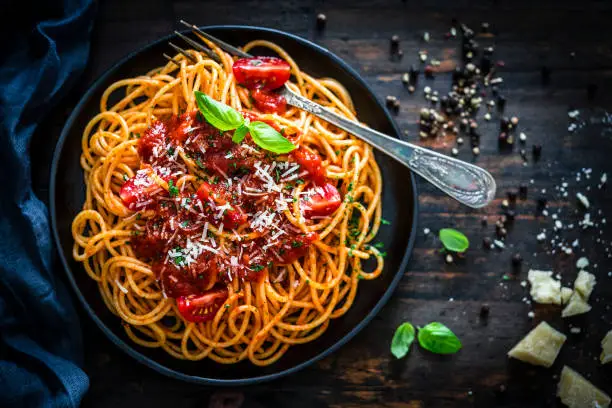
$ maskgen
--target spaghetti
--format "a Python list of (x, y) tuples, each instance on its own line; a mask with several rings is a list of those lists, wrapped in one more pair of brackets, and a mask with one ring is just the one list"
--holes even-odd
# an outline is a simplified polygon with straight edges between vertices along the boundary
[[(248, 359), (255, 365), (266, 366), (278, 360), (291, 345), (310, 342), (323, 334), (332, 320), (346, 314), (355, 299), (359, 282), (380, 276), (384, 261), (378, 245), (370, 245), (381, 223), (381, 174), (369, 145), (301, 110), (284, 106), (272, 113), (248, 89), (237, 84), (232, 57), (207, 41), (221, 61), (216, 61), (201, 52), (189, 50), (196, 63), (180, 54), (167, 64), (138, 77), (117, 81), (108, 87), (100, 100), (100, 113), (91, 120), (83, 132), (81, 162), (87, 187), (83, 210), (73, 219), (74, 258), (82, 263), (89, 276), (96, 281), (107, 308), (122, 319), (128, 336), (142, 347), (160, 347), (176, 358), (191, 360), (209, 359), (228, 364)], [(288, 153), (274, 154), (258, 146), (252, 134), (239, 143), (231, 142), (236, 131), (220, 131), (198, 111), (197, 90), (241, 113), (248, 123), (264, 123), (275, 129), (298, 148)], [(256, 47), (270, 48), (289, 64), (294, 81), (286, 84), (294, 91), (350, 119), (356, 119), (352, 100), (342, 85), (331, 79), (316, 79), (304, 73), (283, 49), (267, 41), (252, 41), (244, 47), (245, 52)], [(371, 272), (365, 271), (365, 260), (376, 260)]]

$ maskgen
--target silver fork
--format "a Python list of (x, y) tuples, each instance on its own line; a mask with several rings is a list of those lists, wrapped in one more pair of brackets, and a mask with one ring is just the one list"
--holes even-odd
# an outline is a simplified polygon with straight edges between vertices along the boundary
[[(308, 112), (332, 124), (365, 141), (382, 152), (390, 156), (424, 178), (450, 196), (460, 202), (473, 208), (481, 208), (487, 205), (495, 196), (496, 186), (495, 180), (489, 172), (477, 166), (389, 136), (341, 116), (325, 108), (318, 104), (295, 93), (286, 86), (279, 91), (284, 97), (288, 104)], [(232, 55), (244, 58), (253, 56), (229, 44), (202, 31), (196, 26), (181, 20), (180, 22), (198, 34), (213, 42), (223, 50)], [(213, 59), (219, 60), (218, 56), (209, 48), (187, 37), (176, 30), (176, 35), (195, 49), (205, 53)], [(176, 50), (195, 63), (195, 58), (186, 51), (172, 43), (168, 43)], [(170, 56), (163, 54), (167, 59), (172, 60)]]

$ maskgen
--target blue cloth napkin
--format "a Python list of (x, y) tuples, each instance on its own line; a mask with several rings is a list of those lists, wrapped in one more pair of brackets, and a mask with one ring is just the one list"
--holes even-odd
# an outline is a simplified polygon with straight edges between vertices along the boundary
[(1, 50), (0, 77), (0, 240), (0, 407), (77, 407), (89, 385), (88, 378), (79, 366), (82, 356), (81, 334), (77, 317), (65, 288), (53, 273), (62, 273), (52, 270), (54, 251), (50, 230), (48, 210), (42, 201), (34, 195), (32, 188), (30, 150), (37, 148), (29, 143), (39, 121), (76, 80), (85, 67), (89, 51), (89, 41), (95, 8), (91, 0), (49, 0), (33, 2), (18, 0), (4, 5), (3, 24), (18, 25), (3, 41), (9, 48)]

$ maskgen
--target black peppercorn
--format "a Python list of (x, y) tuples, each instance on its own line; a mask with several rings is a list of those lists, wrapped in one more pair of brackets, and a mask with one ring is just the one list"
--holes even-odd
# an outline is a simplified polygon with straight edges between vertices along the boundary
[(526, 184), (522, 183), (519, 186), (519, 196), (521, 200), (525, 200), (527, 197), (528, 188)]
[(506, 132), (510, 130), (511, 126), (510, 119), (506, 117), (502, 117), (500, 121), (500, 129), (502, 132)]
[(521, 255), (519, 254), (521, 253), (515, 253), (512, 258), (512, 264), (515, 268), (520, 266), (523, 260)]
[(544, 197), (539, 197), (537, 200), (537, 210), (540, 212), (544, 210), (547, 204), (547, 199)]
[(515, 203), (517, 198), (517, 194), (516, 190), (511, 190), (506, 193), (507, 195), (507, 197), (510, 203)]
[(397, 52), (399, 48), (399, 36), (397, 35), (393, 35), (390, 40), (390, 45), (391, 53), (393, 54)]
[(504, 96), (500, 95), (498, 95), (497, 98), (497, 108), (499, 112), (503, 112), (505, 108), (506, 103), (506, 99)]
[(487, 318), (489, 315), (490, 310), (490, 306), (489, 305), (485, 303), (486, 304), (482, 304), (480, 311), (480, 316), (483, 318)]
[(534, 160), (538, 161), (541, 156), (542, 146), (537, 144), (534, 144), (532, 147), (532, 155), (534, 159)]
[(483, 239), (483, 247), (486, 249), (490, 249), (493, 244), (493, 242), (491, 238), (490, 237), (486, 237), (484, 238)]
[(326, 25), (326, 15), (322, 13), (321, 13), (317, 15), (316, 25), (318, 30), (320, 31), (324, 30), (324, 29)]

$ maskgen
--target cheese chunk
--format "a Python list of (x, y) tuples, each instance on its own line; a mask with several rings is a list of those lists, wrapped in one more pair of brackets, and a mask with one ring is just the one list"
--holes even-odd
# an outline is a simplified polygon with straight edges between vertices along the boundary
[(600, 358), (600, 360), (602, 364), (606, 364), (612, 362), (612, 330), (610, 330), (606, 335), (602, 341), (601, 346), (602, 344), (602, 352)]
[(581, 314), (586, 313), (590, 311), (592, 307), (584, 300), (578, 291), (574, 291), (567, 305), (562, 312), (562, 316), (563, 318)]
[(580, 270), (574, 284), (574, 289), (578, 291), (583, 297), (587, 302), (591, 294), (596, 283), (595, 276), (584, 270)]
[(561, 304), (561, 283), (552, 277), (554, 272), (548, 271), (530, 270), (528, 273), (528, 279), (531, 285), (530, 294), (534, 301), (541, 304)]
[(568, 303), (573, 293), (573, 291), (571, 288), (563, 287), (561, 289), (561, 300), (564, 305)]
[(557, 331), (545, 322), (542, 322), (533, 329), (516, 345), (508, 352), (508, 356), (512, 357), (531, 364), (547, 367), (552, 366), (566, 339), (565, 335)]
[(558, 386), (557, 394), (563, 403), (570, 408), (605, 408), (609, 407), (611, 401), (610, 397), (587, 380), (581, 375), (567, 366), (564, 366), (561, 373), (561, 377)]

